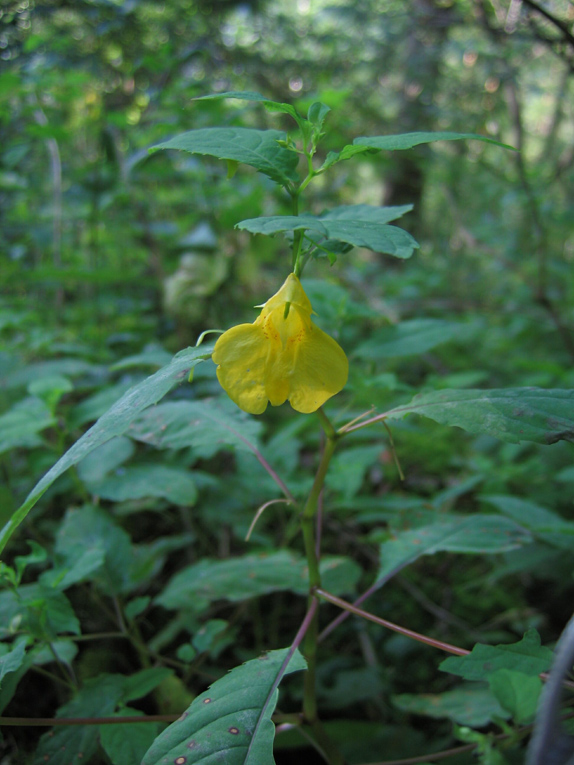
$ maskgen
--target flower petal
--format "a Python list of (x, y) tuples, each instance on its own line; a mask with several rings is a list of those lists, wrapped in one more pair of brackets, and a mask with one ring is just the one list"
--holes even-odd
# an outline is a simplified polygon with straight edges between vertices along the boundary
[(218, 364), (217, 373), (218, 380), (231, 399), (243, 410), (252, 414), (262, 414), (267, 407), (268, 397), (265, 387), (265, 367), (270, 345), (261, 325), (251, 324), (241, 324), (228, 330), (217, 340), (212, 357), (213, 361)]
[(291, 388), (289, 398), (291, 406), (296, 410), (302, 413), (310, 413), (315, 411), (331, 397), (340, 391), (347, 382), (348, 372), (348, 361), (344, 352), (337, 342), (315, 325), (311, 323), (295, 350), (296, 359), (294, 372), (291, 378)]

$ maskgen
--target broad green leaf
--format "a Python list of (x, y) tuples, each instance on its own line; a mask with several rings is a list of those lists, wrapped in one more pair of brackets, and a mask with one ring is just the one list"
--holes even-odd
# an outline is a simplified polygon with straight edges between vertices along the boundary
[(267, 99), (265, 96), (253, 91), (229, 91), (221, 93), (216, 93), (194, 98), (193, 100), (198, 101), (228, 99), (234, 99), (262, 103), (266, 110), (270, 112), (279, 112), (286, 113), (293, 117), (298, 124), (302, 121), (300, 116), (292, 105)]
[[(98, 725), (100, 744), (110, 759), (111, 765), (137, 765), (141, 760), (159, 733), (161, 726), (157, 723), (123, 723), (119, 724)], [(128, 716), (141, 717), (145, 714), (139, 710), (128, 708), (121, 708), (111, 716), (123, 717)]]
[(283, 186), (298, 182), (299, 178), (296, 170), (299, 158), (297, 153), (280, 146), (277, 142), (286, 140), (286, 135), (283, 131), (233, 127), (214, 127), (194, 130), (184, 133), (151, 148), (150, 152), (166, 149), (173, 149), (185, 151), (195, 154), (207, 155), (226, 160), (233, 160), (253, 167)]
[[(495, 515), (480, 515), (476, 514), (465, 516), (432, 514), (427, 512), (424, 516), (431, 522), (416, 528), (403, 531), (392, 530), (390, 539), (382, 543), (380, 549), (380, 565), (376, 581), (385, 580), (391, 575), (423, 556), (444, 552), (472, 554), (501, 553), (518, 548), (532, 541), (529, 533), (512, 521)], [(377, 541), (377, 533), (370, 537)]]
[(20, 668), (25, 661), (26, 651), (26, 646), (28, 642), (28, 637), (24, 636), (20, 636), (14, 643), (9, 651), (0, 656), (0, 687), (6, 674), (14, 672)]
[[(35, 755), (34, 765), (70, 765), (71, 759), (88, 762), (97, 751), (99, 730), (97, 725), (59, 726), (41, 736)], [(103, 674), (87, 681), (72, 700), (59, 708), (56, 717), (104, 717), (112, 715), (121, 697), (125, 678), (120, 675)]]
[(489, 689), (478, 687), (469, 684), (445, 693), (433, 694), (404, 694), (391, 697), (393, 704), (400, 709), (411, 714), (417, 714), (440, 719), (447, 718), (459, 724), (475, 727), (483, 727), (496, 718), (507, 719), (510, 715), (502, 707)]
[[(162, 765), (166, 763), (194, 763), (223, 762), (227, 765), (270, 765), (274, 764), (273, 751), (274, 726), (270, 718), (276, 706), (278, 694), (277, 685), (282, 676), (281, 668), (288, 655), (288, 648), (271, 652), (238, 667), (212, 685), (209, 690), (198, 696), (180, 718), (158, 737), (142, 760), (142, 765)], [(283, 674), (288, 674), (306, 669), (305, 661), (297, 651), (291, 658)]]
[[(302, 594), (308, 591), (308, 573), (306, 561), (297, 554), (283, 550), (267, 554), (255, 554), (224, 560), (203, 560), (178, 572), (168, 583), (163, 592), (155, 599), (155, 603), (169, 609), (180, 609), (203, 610), (212, 602), (219, 600), (239, 601), (277, 591), (287, 590)], [(339, 594), (352, 591), (360, 575), (360, 568), (349, 558), (325, 556), (321, 562), (322, 579), (326, 589)]]
[(237, 224), (236, 228), (247, 230), (255, 234), (273, 235), (280, 232), (306, 230), (311, 232), (310, 238), (314, 242), (318, 235), (328, 240), (334, 240), (403, 258), (409, 258), (418, 244), (409, 233), (397, 227), (386, 225), (385, 220), (392, 220), (404, 213), (404, 208), (380, 208), (366, 205), (338, 207), (332, 214), (331, 218), (328, 214), (318, 217), (307, 214), (296, 216), (272, 216), (243, 220)]
[(127, 432), (128, 436), (162, 449), (177, 449), (193, 447), (199, 456), (209, 458), (225, 447), (246, 451), (254, 451), (257, 446), (257, 438), (262, 428), (262, 424), (244, 413), (225, 399), (216, 400), (166, 402), (150, 409), (135, 420)]
[(55, 424), (54, 416), (46, 404), (41, 400), (35, 397), (29, 397), (19, 402), (0, 417), (0, 453), (17, 448), (32, 448), (43, 443), (39, 433), (45, 429)]
[(102, 498), (118, 502), (149, 497), (155, 497), (164, 498), (176, 505), (189, 506), (194, 505), (197, 498), (197, 488), (189, 472), (182, 468), (173, 467), (152, 463), (148, 465), (129, 466), (119, 470), (116, 474), (105, 477), (96, 483), (88, 484), (90, 492)]
[(528, 675), (514, 670), (500, 669), (490, 675), (489, 680), (490, 689), (504, 709), (511, 714), (516, 723), (523, 724), (531, 722), (536, 712), (542, 687), (542, 680), (537, 676)]
[(574, 522), (565, 519), (547, 509), (525, 500), (510, 496), (500, 495), (484, 495), (479, 498), (484, 501), (497, 507), (500, 512), (512, 518), (533, 532), (537, 537), (558, 548), (571, 550), (574, 546)]
[(122, 435), (141, 412), (164, 397), (174, 386), (187, 378), (190, 369), (211, 356), (212, 346), (199, 348), (189, 348), (177, 354), (168, 365), (129, 390), (97, 421), (95, 425), (76, 442), (38, 483), (29, 495), (25, 502), (16, 512), (0, 533), (0, 552), (2, 551), (13, 533), (42, 495), (62, 473), (77, 463), (96, 448), (116, 436)]
[(375, 361), (379, 359), (421, 354), (443, 343), (464, 335), (469, 328), (462, 324), (438, 319), (415, 319), (404, 321), (395, 326), (382, 328), (374, 333), (369, 339), (362, 343), (354, 350), (353, 355), (361, 359)]
[(466, 139), (478, 140), (505, 148), (515, 150), (514, 147), (501, 143), (495, 140), (481, 135), (469, 133), (443, 132), (438, 131), (436, 132), (414, 132), (402, 134), (378, 136), (372, 137), (358, 137), (353, 140), (353, 145), (357, 146), (361, 146), (371, 149), (394, 151), (395, 150), (405, 150), (421, 144), (426, 144), (437, 141), (448, 141)]
[(442, 390), (417, 395), (410, 403), (391, 410), (387, 413), (387, 419), (399, 419), (410, 413), (416, 413), (446, 425), (457, 426), (473, 433), (482, 433), (504, 441), (515, 443), (530, 441), (546, 444), (553, 444), (560, 440), (574, 441), (574, 390), (530, 388), (510, 388), (486, 390)]
[(533, 629), (527, 631), (521, 641), (517, 643), (492, 646), (481, 644), (476, 644), (469, 655), (460, 657), (449, 657), (441, 663), (439, 668), (443, 671), (460, 676), (467, 680), (481, 680), (488, 679), (491, 674), (500, 669), (514, 670), (530, 676), (536, 676), (549, 669), (553, 658), (553, 652), (548, 648), (542, 646), (538, 633)]

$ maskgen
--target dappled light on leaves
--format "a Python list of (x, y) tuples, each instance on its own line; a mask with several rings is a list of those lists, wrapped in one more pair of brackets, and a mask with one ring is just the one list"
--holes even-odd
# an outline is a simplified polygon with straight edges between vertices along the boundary
[(266, 302), (254, 323), (235, 326), (223, 334), (217, 341), (212, 359), (218, 365), (217, 376), (222, 386), (234, 402), (243, 410), (253, 414), (265, 412), (268, 402), (277, 407), (288, 399), (294, 409), (303, 413), (313, 412), (344, 387), (348, 374), (348, 362), (345, 354), (336, 341), (316, 326), (311, 320), (312, 308), (297, 276), (290, 274), (279, 291)]

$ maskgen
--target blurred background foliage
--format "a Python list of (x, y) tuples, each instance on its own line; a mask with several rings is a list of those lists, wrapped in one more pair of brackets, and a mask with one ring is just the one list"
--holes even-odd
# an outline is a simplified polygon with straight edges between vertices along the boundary
[[(254, 90), (304, 111), (316, 99), (332, 107), (320, 153), (339, 149), (355, 137), (431, 129), (481, 133), (517, 147), (515, 154), (478, 142), (443, 143), (343, 162), (314, 183), (306, 208), (316, 214), (333, 204), (412, 204), (415, 208), (401, 222), (422, 244), (409, 262), (355, 249), (330, 268), (326, 260), (309, 264), (304, 282), (321, 325), (339, 340), (351, 359), (351, 377), (345, 393), (328, 405), (336, 419), (349, 419), (372, 406), (382, 411), (425, 389), (517, 386), (574, 387), (574, 5), (566, 0), (253, 0), (4, 0), (0, 10), (0, 371), (1, 523), (63, 451), (127, 389), (195, 340), (202, 330), (254, 320), (253, 307), (275, 292), (290, 267), (285, 240), (251, 236), (232, 228), (241, 219), (288, 212), (288, 201), (266, 177), (242, 168), (229, 180), (225, 164), (171, 151), (148, 155), (149, 146), (186, 130), (217, 125), (292, 129), (287, 117), (240, 101), (193, 102), (194, 97), (216, 91)], [(127, 622), (138, 651), (86, 640), (81, 646), (73, 680), (136, 670), (155, 660), (179, 671), (161, 685), (145, 711), (180, 711), (209, 678), (265, 649), (288, 645), (304, 612), (304, 600), (288, 592), (174, 615), (149, 602), (181, 566), (286, 545), (294, 529), (286, 507), (267, 511), (250, 546), (242, 541), (255, 509), (277, 490), (247, 452), (198, 447), (157, 452), (144, 443), (121, 438), (110, 451), (59, 480), (30, 517), (10, 552), (26, 553), (25, 537), (48, 549), (53, 566), (71, 566), (86, 535), (133, 562), (128, 573), (99, 564), (73, 582), (70, 600), (85, 633), (103, 633)], [(486, 495), (513, 496), (574, 521), (572, 445), (505, 444), (411, 418), (392, 428), (406, 480), (400, 482), (385, 432), (358, 431), (334, 462), (324, 532), (325, 550), (357, 560), (362, 569), (341, 592), (358, 594), (371, 583), (381, 531), (389, 536), (413, 510), (511, 513), (509, 503), (487, 504)], [(553, 641), (571, 613), (572, 570), (569, 546), (538, 537), (524, 550), (482, 557), (447, 555), (422, 558), (369, 601), (370, 609), (391, 620), (468, 647), (477, 642), (514, 642), (531, 626)], [(434, 653), (401, 637), (349, 621), (325, 645), (323, 703), (335, 718), (344, 706), (350, 762), (412, 756), (453, 744), (452, 722), (461, 718), (447, 709), (439, 721), (417, 716), (421, 707), (390, 703), (391, 695), (449, 691), (453, 678), (439, 674)], [(285, 406), (255, 421), (251, 435), (265, 444), (265, 455), (299, 497), (307, 488), (318, 440), (314, 418), (294, 418)], [(38, 672), (27, 676), (4, 713), (50, 716), (69, 697)], [(220, 395), (211, 363), (175, 394), (184, 400)], [(6, 754), (27, 763), (33, 740), (10, 732), (4, 737)], [(180, 473), (145, 483), (145, 472), (160, 454), (163, 467)], [(46, 561), (31, 561), (30, 587)], [(187, 642), (202, 624), (209, 637)], [(64, 620), (61, 631), (75, 634), (75, 623)], [(101, 507), (76, 511), (96, 498)], [(522, 762), (519, 746), (507, 761)]]

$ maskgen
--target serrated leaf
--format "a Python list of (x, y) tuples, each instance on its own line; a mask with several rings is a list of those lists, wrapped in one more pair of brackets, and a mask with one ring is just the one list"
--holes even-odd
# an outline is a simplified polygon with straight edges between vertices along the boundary
[(394, 705), (400, 709), (407, 712), (440, 719), (447, 718), (459, 724), (475, 727), (483, 727), (494, 719), (499, 718), (507, 719), (510, 715), (502, 708), (497, 700), (488, 688), (478, 688), (472, 685), (466, 685), (455, 690), (437, 694), (405, 694), (394, 696), (392, 700)]
[(307, 214), (296, 216), (271, 216), (244, 220), (236, 224), (236, 228), (247, 230), (255, 234), (271, 235), (282, 232), (301, 230), (311, 231), (311, 240), (316, 239), (317, 235), (328, 240), (332, 239), (356, 246), (365, 247), (374, 251), (393, 255), (402, 258), (409, 258), (418, 244), (409, 233), (397, 227), (386, 225), (386, 221), (395, 219), (406, 212), (405, 206), (396, 208), (382, 208), (366, 205), (340, 207), (320, 217)]
[(54, 416), (44, 401), (34, 397), (29, 397), (17, 403), (7, 412), (0, 416), (0, 454), (16, 448), (33, 448), (43, 443), (39, 433), (45, 429), (55, 424)]
[[(142, 758), (158, 735), (160, 727), (158, 723), (133, 724), (124, 723), (120, 724), (111, 724), (98, 726), (100, 741), (102, 747), (110, 759), (112, 765), (135, 765), (141, 762)], [(128, 707), (120, 710), (112, 716), (122, 717), (127, 716), (141, 717), (145, 714), (139, 710), (133, 709)]]
[(77, 463), (96, 448), (116, 436), (123, 434), (140, 413), (161, 399), (177, 384), (187, 378), (190, 369), (211, 356), (212, 346), (199, 348), (189, 348), (177, 354), (168, 365), (129, 390), (96, 422), (94, 426), (75, 443), (39, 482), (0, 533), (0, 552), (2, 551), (13, 533), (42, 495), (62, 473)]
[(425, 131), (400, 134), (369, 137), (358, 137), (353, 140), (353, 145), (365, 147), (369, 149), (386, 150), (390, 151), (410, 149), (417, 145), (426, 144), (437, 141), (447, 141), (468, 139), (477, 140), (495, 145), (515, 151), (514, 147), (501, 143), (493, 139), (478, 134), (437, 131), (433, 132)]
[[(270, 765), (274, 763), (273, 750), (274, 726), (270, 718), (276, 706), (278, 693), (276, 685), (283, 662), (287, 656), (288, 649), (274, 651), (234, 669), (230, 673), (213, 684), (210, 689), (196, 698), (182, 717), (159, 736), (142, 760), (142, 765), (161, 765), (166, 762), (184, 762), (188, 765), (201, 762), (220, 761), (230, 765)], [(306, 669), (305, 661), (297, 651), (292, 657), (283, 674), (288, 674)]]
[[(530, 534), (511, 520), (494, 515), (480, 515), (456, 516), (451, 514), (443, 516), (435, 513), (430, 524), (403, 531), (393, 531), (391, 539), (380, 545), (380, 566), (377, 576), (377, 581), (386, 580), (391, 574), (395, 573), (424, 555), (432, 555), (440, 552), (463, 553), (468, 554), (501, 553), (516, 549), (532, 541)], [(377, 535), (372, 535), (371, 539), (377, 540)]]
[(130, 437), (153, 445), (161, 449), (177, 449), (193, 447), (199, 456), (209, 458), (224, 448), (232, 448), (242, 451), (253, 451), (257, 446), (257, 439), (262, 427), (261, 423), (248, 416), (237, 408), (228, 404), (227, 400), (184, 401), (167, 402), (150, 409), (135, 420), (127, 432)]
[(399, 419), (410, 413), (415, 413), (432, 419), (442, 424), (460, 427), (472, 433), (480, 433), (513, 443), (532, 441), (545, 444), (553, 444), (560, 440), (574, 441), (574, 390), (529, 388), (484, 390), (442, 390), (418, 395), (408, 404), (395, 408), (387, 413), (387, 419)]
[[(59, 726), (41, 737), (35, 754), (34, 765), (70, 765), (71, 758), (87, 761), (96, 753), (99, 731), (98, 725), (74, 726)], [(111, 716), (121, 696), (125, 678), (120, 675), (104, 675), (88, 680), (72, 700), (58, 709), (56, 717), (100, 717)]]
[(461, 336), (468, 329), (464, 324), (438, 319), (416, 319), (404, 321), (395, 326), (382, 328), (355, 349), (353, 355), (361, 359), (377, 361), (379, 359), (421, 354), (443, 343)]
[(537, 676), (531, 676), (514, 670), (500, 669), (490, 675), (489, 680), (490, 689), (504, 709), (511, 714), (516, 723), (521, 724), (531, 722), (536, 712), (542, 687), (542, 680)]
[(277, 141), (286, 140), (287, 136), (283, 131), (233, 127), (213, 127), (189, 131), (151, 148), (150, 152), (167, 149), (183, 150), (193, 154), (206, 155), (225, 160), (233, 160), (253, 167), (283, 186), (298, 182), (299, 178), (296, 171), (299, 158), (296, 153), (279, 145)]
[(525, 527), (531, 530), (535, 535), (549, 544), (562, 549), (572, 549), (574, 545), (574, 522), (567, 520), (547, 509), (526, 500), (504, 495), (483, 495), (479, 499), (497, 507), (500, 512), (512, 518)]
[(176, 505), (189, 506), (194, 505), (197, 498), (197, 488), (189, 472), (184, 469), (152, 463), (148, 465), (130, 466), (119, 470), (113, 475), (109, 475), (98, 482), (87, 484), (90, 492), (102, 498), (118, 502), (149, 497), (155, 497), (164, 498)]
[[(163, 592), (155, 599), (155, 603), (169, 609), (182, 609), (203, 610), (209, 603), (219, 600), (239, 601), (277, 591), (287, 590), (303, 595), (309, 590), (307, 562), (299, 555), (282, 550), (268, 554), (253, 554), (225, 560), (203, 560), (178, 572), (168, 583)], [(361, 573), (358, 565), (348, 558), (324, 556), (320, 565), (324, 587), (330, 591), (340, 594), (351, 591)]]
[(441, 663), (439, 668), (443, 671), (460, 676), (468, 680), (485, 680), (494, 672), (500, 669), (511, 669), (533, 677), (548, 670), (552, 662), (553, 654), (551, 650), (541, 645), (540, 637), (534, 629), (527, 631), (521, 641), (513, 644), (492, 646), (481, 644), (476, 644), (469, 655), (460, 657), (449, 657)]

